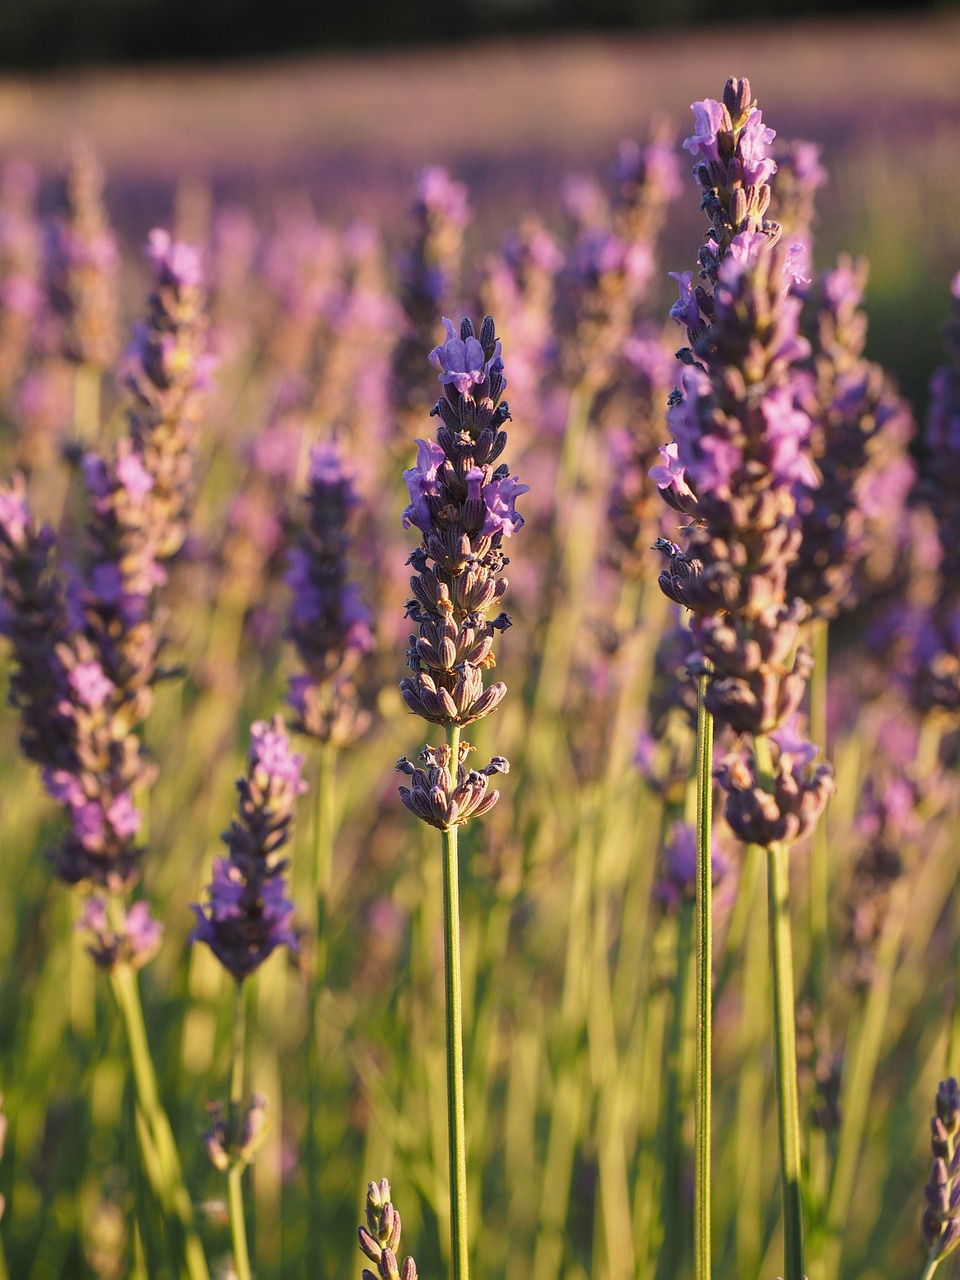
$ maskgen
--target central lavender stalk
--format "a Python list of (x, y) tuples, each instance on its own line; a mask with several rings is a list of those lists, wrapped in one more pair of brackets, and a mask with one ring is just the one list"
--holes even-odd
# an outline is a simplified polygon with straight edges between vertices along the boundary
[(502, 681), (484, 687), (482, 672), (494, 666), (493, 637), (511, 623), (505, 612), (488, 621), (487, 613), (505, 594), (503, 539), (518, 531), (524, 522), (515, 509), (515, 499), (527, 490), (498, 459), (505, 448), (508, 407), (500, 398), (505, 385), (500, 348), (492, 318), (485, 317), (478, 336), (470, 319), (461, 320), (459, 334), (446, 318), (447, 340), (431, 352), (430, 360), (438, 366), (445, 393), (432, 412), (441, 419), (436, 441), (418, 440), (418, 464), (403, 474), (411, 500), (402, 521), (421, 530), (422, 542), (407, 561), (414, 567), (407, 613), (419, 629), (411, 638), (408, 660), (412, 674), (401, 681), (401, 693), (409, 710), (446, 729), (446, 745), (423, 749), (424, 770), (402, 757), (396, 767), (413, 781), (400, 789), (401, 800), (418, 818), (442, 831), (448, 1135), (453, 1280), (467, 1280), (469, 1264), (459, 926), (457, 827), (493, 808), (500, 793), (487, 791), (489, 777), (508, 770), (507, 760), (497, 756), (482, 770), (468, 770), (464, 764), (471, 747), (460, 739), (461, 728), (493, 712), (507, 691)]
[(798, 335), (799, 300), (792, 292), (793, 281), (802, 276), (803, 246), (784, 248), (779, 224), (767, 218), (775, 163), (765, 154), (775, 132), (764, 125), (746, 79), (729, 79), (721, 102), (709, 99), (693, 104), (697, 130), (683, 145), (701, 159), (694, 170), (712, 226), (698, 255), (701, 284), (693, 285), (691, 271), (677, 275), (681, 296), (670, 314), (686, 327), (689, 344), (677, 354), (686, 367), (681, 388), (671, 395), (669, 421), (675, 441), (661, 449), (662, 465), (652, 472), (669, 504), (692, 518), (682, 531), (685, 547), (662, 542), (670, 562), (659, 578), (664, 593), (693, 611), (691, 629), (702, 669), (710, 672), (705, 708), (742, 738), (741, 747), (721, 763), (716, 776), (727, 794), (726, 819), (739, 838), (768, 849), (785, 1245), (785, 1280), (803, 1280), (803, 1259), (793, 986), (786, 847), (811, 829), (833, 785), (828, 765), (812, 766), (816, 751), (797, 734), (795, 720), (812, 663), (808, 651), (796, 648), (804, 604), (787, 596), (787, 569), (801, 538), (795, 496), (798, 484), (813, 490), (819, 481), (808, 454), (811, 421), (798, 406), (794, 368), (810, 349)]

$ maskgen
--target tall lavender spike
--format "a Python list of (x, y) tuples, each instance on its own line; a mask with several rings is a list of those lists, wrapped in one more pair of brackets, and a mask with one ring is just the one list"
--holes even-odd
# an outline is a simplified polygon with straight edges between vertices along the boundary
[(867, 319), (860, 307), (867, 276), (867, 264), (841, 257), (835, 269), (822, 273), (814, 285), (797, 284), (796, 291), (814, 309), (817, 329), (810, 375), (797, 377), (798, 401), (813, 423), (809, 444), (820, 475), (818, 487), (799, 486), (796, 499), (803, 538), (788, 571), (787, 595), (801, 597), (816, 615), (829, 618), (854, 605), (868, 585), (869, 560), (896, 560), (897, 531), (903, 524), (903, 508), (914, 481), (914, 466), (905, 452), (914, 428), (909, 408), (879, 367), (863, 357)]
[(287, 637), (293, 642), (306, 672), (290, 678), (287, 700), (298, 717), (293, 727), (319, 740), (339, 746), (355, 740), (366, 728), (371, 717), (360, 705), (353, 678), (359, 663), (374, 647), (369, 612), (361, 599), (358, 587), (347, 579), (348, 521), (359, 500), (334, 442), (316, 444), (310, 456), (308, 520), (290, 554), (287, 581), (293, 592)]
[(938, 1262), (954, 1251), (960, 1243), (960, 1087), (955, 1076), (941, 1082), (937, 1090), (935, 1115), (931, 1119), (931, 1143), (933, 1162), (930, 1178), (924, 1189), (926, 1205), (922, 1218), (922, 1236), (929, 1258)]
[(191, 246), (173, 241), (165, 230), (153, 229), (147, 241), (147, 254), (153, 266), (154, 278), (146, 321), (136, 327), (119, 375), (131, 401), (128, 413), (130, 438), (153, 482), (150, 502), (156, 558), (167, 561), (180, 549), (186, 534), (185, 521), (191, 496), (193, 461), (204, 391), (208, 388), (213, 361), (207, 347), (206, 297), (199, 252)]
[[(683, 528), (684, 546), (664, 545), (669, 563), (659, 577), (664, 593), (693, 611), (692, 631), (699, 654), (713, 669), (707, 692), (707, 710), (738, 733), (762, 737), (785, 725), (800, 704), (812, 660), (802, 646), (790, 664), (805, 606), (787, 593), (787, 568), (800, 543), (795, 494), (798, 484), (814, 489), (819, 481), (809, 456), (810, 419), (796, 404), (795, 367), (810, 351), (798, 332), (800, 303), (790, 288), (802, 265), (780, 241), (780, 225), (768, 219), (774, 163), (765, 152), (775, 133), (764, 124), (745, 80), (729, 80), (722, 101), (695, 102), (696, 131), (683, 145), (700, 159), (695, 172), (712, 225), (699, 255), (701, 284), (694, 285), (691, 271), (677, 275), (681, 294), (670, 314), (687, 329), (689, 345), (677, 353), (685, 367), (681, 389), (672, 393), (668, 418), (675, 442), (661, 449), (662, 463), (650, 471), (667, 502), (692, 520)], [(810, 770), (802, 752), (778, 749), (766, 787), (759, 786), (755, 756), (730, 762), (719, 774), (734, 803), (730, 815), (754, 843), (776, 844), (808, 821), (810, 806), (822, 808), (832, 784), (827, 770)], [(800, 775), (809, 786), (802, 817), (792, 814), (792, 796)]]
[(41, 247), (35, 208), (38, 175), (32, 166), (23, 160), (13, 158), (6, 161), (0, 171), (0, 398), (7, 401), (24, 372), (43, 302), (41, 283)]
[[(482, 672), (494, 667), (493, 637), (511, 624), (505, 612), (488, 621), (487, 613), (502, 600), (508, 582), (500, 575), (507, 562), (501, 545), (524, 525), (514, 503), (529, 488), (510, 475), (506, 463), (496, 464), (508, 441), (503, 427), (510, 413), (501, 396), (505, 385), (500, 347), (492, 317), (485, 317), (478, 338), (471, 320), (463, 319), (458, 332), (446, 317), (447, 340), (431, 352), (430, 359), (439, 369), (445, 392), (432, 413), (441, 419), (436, 440), (418, 440), (418, 464), (403, 473), (411, 500), (402, 517), (405, 528), (417, 527), (423, 539), (408, 561), (414, 568), (407, 614), (419, 628), (411, 638), (407, 662), (413, 674), (401, 680), (401, 692), (408, 709), (435, 725), (463, 727), (493, 712), (507, 691), (502, 681), (484, 686)], [(504, 771), (507, 763), (499, 759), (482, 771), (467, 771), (463, 762), (469, 746), (461, 742), (455, 762), (441, 749), (426, 748), (427, 771), (414, 768), (404, 757), (396, 767), (414, 779), (413, 788), (401, 787), (401, 799), (418, 817), (445, 830), (490, 807), (498, 793), (485, 794), (489, 772)], [(429, 792), (428, 814), (423, 796)]]
[(287, 897), (285, 874), (289, 862), (278, 855), (290, 838), (297, 797), (307, 789), (300, 775), (304, 757), (291, 751), (281, 716), (276, 715), (270, 723), (259, 721), (252, 724), (246, 774), (236, 781), (240, 797), (237, 816), (222, 837), (229, 855), (215, 861), (205, 905), (191, 904), (198, 921), (190, 940), (205, 942), (238, 983), (255, 971), (279, 945), (297, 948), (297, 938), (289, 926), (293, 908)]
[(960, 715), (960, 271), (952, 281), (953, 314), (944, 329), (949, 358), (933, 372), (920, 489), (935, 516), (940, 547), (940, 587), (935, 604), (926, 617), (915, 647), (913, 693), (919, 708), (925, 712), (937, 708), (955, 723)]
[[(55, 538), (49, 528), (38, 529), (28, 510), (22, 480), (0, 493), (0, 588), (2, 603), (2, 632), (12, 639), (16, 664), (10, 694), (21, 712), (24, 753), (41, 766), (45, 789), (66, 811), (71, 828), (51, 855), (57, 874), (70, 885), (90, 882), (113, 893), (135, 882), (143, 850), (136, 840), (142, 817), (134, 803), (134, 792), (151, 783), (154, 773), (135, 730), (149, 704), (148, 678), (152, 672), (152, 632), (144, 628), (144, 598), (125, 576), (126, 569), (137, 570), (136, 558), (127, 566), (107, 557), (96, 561), (87, 581), (79, 584), (68, 602), (54, 562)], [(92, 522), (103, 519), (105, 531), (115, 510), (143, 498), (143, 488), (110, 475), (94, 502), (102, 505)], [(104, 550), (110, 545), (106, 536), (93, 544)], [(121, 558), (121, 541), (113, 543), (113, 552)]]
[(47, 228), (44, 257), (45, 286), (50, 306), (62, 323), (61, 352), (70, 361), (105, 371), (113, 361), (117, 348), (117, 280), (119, 264), (118, 247), (103, 204), (103, 172), (90, 146), (79, 142), (69, 153), (60, 176), (57, 212)]
[(568, 187), (568, 203), (578, 228), (566, 264), (558, 276), (556, 326), (560, 338), (559, 361), (566, 376), (575, 383), (585, 380), (597, 389), (607, 381), (620, 351), (635, 326), (638, 306), (647, 294), (655, 275), (654, 248), (670, 202), (681, 192), (676, 154), (660, 139), (642, 147), (632, 139), (621, 143), (611, 176), (610, 198), (591, 183), (575, 182)]

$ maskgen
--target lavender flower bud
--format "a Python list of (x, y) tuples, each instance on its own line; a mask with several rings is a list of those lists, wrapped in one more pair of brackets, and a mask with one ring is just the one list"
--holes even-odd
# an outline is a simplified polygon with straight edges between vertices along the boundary
[(121, 381), (130, 398), (129, 423), (131, 440), (153, 482), (149, 518), (158, 559), (170, 559), (182, 545), (186, 531), (185, 521), (191, 496), (193, 462), (204, 392), (208, 388), (212, 359), (207, 350), (205, 303), (206, 298), (198, 250), (173, 240), (165, 230), (152, 230), (146, 247), (155, 273), (146, 321), (137, 327), (121, 371)]
[(366, 1226), (362, 1225), (357, 1229), (360, 1248), (364, 1255), (378, 1267), (375, 1273), (364, 1267), (362, 1275), (373, 1280), (416, 1280), (416, 1266), (411, 1256), (405, 1259), (402, 1268), (398, 1265), (397, 1255), (401, 1234), (400, 1216), (390, 1200), (390, 1188), (387, 1179), (382, 1179), (379, 1183), (371, 1182), (368, 1186), (365, 1210)]
[(931, 1123), (933, 1161), (930, 1179), (924, 1189), (926, 1205), (922, 1218), (921, 1227), (924, 1244), (930, 1257), (941, 1259), (953, 1251), (960, 1242), (960, 1144), (957, 1140), (960, 1127), (960, 1088), (956, 1079), (952, 1077), (940, 1083), (937, 1094), (935, 1115)]
[(236, 981), (243, 981), (281, 944), (296, 949), (298, 940), (289, 926), (293, 908), (286, 896), (285, 870), (288, 864), (278, 853), (290, 838), (297, 797), (307, 789), (299, 774), (304, 758), (292, 752), (279, 714), (269, 723), (259, 721), (252, 725), (246, 775), (238, 780), (239, 814), (223, 837), (229, 855), (215, 862), (206, 905), (192, 904), (198, 923), (189, 940), (205, 942)]
[(71, 361), (104, 370), (111, 364), (117, 348), (117, 279), (119, 259), (115, 238), (108, 222), (102, 199), (103, 176), (92, 150), (80, 144), (70, 154), (60, 175), (57, 213), (48, 226), (44, 254), (45, 285), (50, 307), (62, 323), (61, 353)]
[(357, 587), (347, 580), (348, 518), (359, 502), (334, 443), (317, 445), (311, 453), (308, 521), (290, 555), (286, 583), (294, 590), (287, 636), (293, 642), (307, 673), (290, 678), (287, 701), (298, 715), (294, 727), (321, 740), (343, 745), (357, 739), (369, 723), (370, 715), (362, 708), (352, 678), (361, 661), (374, 647), (369, 611), (360, 599)]
[(94, 896), (86, 900), (81, 918), (75, 928), (93, 935), (88, 950), (98, 967), (108, 971), (123, 963), (135, 970), (141, 968), (155, 956), (161, 945), (164, 928), (162, 924), (152, 918), (148, 904), (142, 901), (134, 904), (126, 911), (124, 921), (117, 927), (112, 927), (108, 921), (107, 909), (103, 899)]
[(418, 413), (426, 409), (429, 399), (422, 375), (422, 352), (429, 343), (437, 312), (450, 304), (459, 273), (463, 244), (463, 231), (470, 218), (467, 190), (463, 184), (453, 180), (441, 166), (428, 166), (418, 175), (412, 209), (415, 226), (413, 241), (400, 263), (401, 281), (400, 299), (407, 323), (394, 349), (393, 362), (394, 399), (408, 413)]

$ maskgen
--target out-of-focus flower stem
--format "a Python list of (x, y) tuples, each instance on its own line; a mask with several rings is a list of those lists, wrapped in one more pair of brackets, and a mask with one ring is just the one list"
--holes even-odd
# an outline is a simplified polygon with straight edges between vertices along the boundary
[[(789, 847), (781, 841), (768, 846), (768, 910), (773, 976), (777, 1098), (778, 1104), (784, 1236), (784, 1280), (804, 1280), (800, 1131), (795, 1028), (795, 1004), (791, 926), (789, 902)], [(773, 790), (773, 769), (768, 739), (761, 734), (753, 739), (757, 776), (764, 790)]]
[(920, 1279), (921, 1280), (930, 1280), (934, 1273), (940, 1261), (939, 1257), (928, 1258)]
[(694, 1194), (695, 1199), (694, 1252), (696, 1280), (709, 1280), (711, 1273), (711, 1199), (710, 1195), (712, 999), (712, 872), (711, 849), (712, 808), (713, 717), (706, 708), (705, 699), (709, 674), (701, 673), (698, 683), (697, 772), (696, 984), (696, 1016), (697, 1028), (695, 1108), (695, 1161)]
[[(810, 954), (810, 994), (815, 1005), (819, 1005), (828, 950), (829, 894), (829, 861), (826, 822), (822, 817), (813, 831), (810, 857), (809, 914)], [(810, 740), (821, 745), (824, 755), (828, 753), (827, 723), (828, 669), (828, 621), (822, 617), (813, 621), (810, 637), (814, 663), (809, 685), (810, 699)]]
[(87, 447), (92, 447), (99, 438), (100, 428), (101, 370), (93, 363), (85, 362), (76, 366), (74, 378), (74, 425), (77, 442)]
[[(462, 1006), (459, 910), (458, 831), (455, 826), (441, 832), (442, 846), (444, 963), (449, 1174), (450, 1190), (452, 1280), (467, 1280), (469, 1273), (463, 1050)], [(446, 735), (454, 777), (459, 757), (460, 726), (448, 723)]]
[(536, 685), (531, 702), (533, 724), (543, 726), (545, 714), (556, 714), (563, 706), (580, 608), (583, 602), (582, 581), (592, 563), (594, 545), (571, 506), (574, 490), (581, 471), (581, 458), (594, 394), (588, 385), (581, 383), (572, 390), (556, 479), (554, 507), (559, 549), (552, 573), (552, 582), (562, 589), (564, 607), (553, 609), (546, 624)]
[(194, 1225), (192, 1204), (184, 1182), (181, 1166), (169, 1120), (161, 1103), (153, 1061), (149, 1049), (136, 974), (128, 964), (119, 963), (110, 972), (111, 986), (125, 1026), (138, 1104), (145, 1120), (145, 1134), (149, 1137), (153, 1150), (144, 1152), (144, 1167), (165, 1213), (177, 1219), (183, 1231), (184, 1263), (189, 1280), (209, 1280), (209, 1273), (202, 1245)]
[(900, 951), (910, 886), (909, 878), (902, 877), (894, 887), (883, 934), (877, 948), (874, 974), (859, 1024), (859, 1034), (849, 1036), (853, 1047), (844, 1076), (840, 1105), (842, 1119), (826, 1214), (826, 1236), (823, 1261), (823, 1280), (837, 1280), (842, 1253), (842, 1239), (849, 1217), (865, 1130), (873, 1093), (873, 1085), (889, 1009), (894, 972)]
[(322, 1056), (320, 1050), (319, 1011), (320, 988), (325, 978), (328, 944), (329, 899), (335, 825), (335, 777), (337, 750), (329, 741), (321, 741), (318, 745), (311, 890), (315, 909), (314, 968), (309, 978), (307, 1062), (308, 1074), (308, 1120), (307, 1165), (310, 1203), (308, 1267), (314, 1265), (321, 1247), (320, 1162), (317, 1141), (320, 1090), (319, 1067)]
[[(234, 1141), (238, 1137), (243, 1103), (245, 1050), (246, 1046), (246, 995), (244, 981), (236, 980), (234, 996), (233, 1047), (230, 1084), (229, 1130)], [(252, 1280), (246, 1231), (242, 1189), (242, 1178), (247, 1162), (241, 1155), (231, 1161), (228, 1172), (228, 1209), (233, 1250), (234, 1271), (238, 1280)]]

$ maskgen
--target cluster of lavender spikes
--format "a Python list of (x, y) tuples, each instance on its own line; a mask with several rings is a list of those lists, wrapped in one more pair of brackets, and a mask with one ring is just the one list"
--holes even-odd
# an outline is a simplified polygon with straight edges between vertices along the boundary
[(401, 1235), (401, 1218), (390, 1199), (391, 1192), (389, 1182), (382, 1178), (379, 1183), (373, 1182), (368, 1184), (365, 1208), (365, 1224), (358, 1228), (359, 1245), (362, 1252), (377, 1268), (376, 1274), (368, 1268), (362, 1269), (362, 1280), (417, 1280), (417, 1269), (414, 1259), (409, 1256), (399, 1266), (397, 1256)]
[[(765, 845), (801, 836), (812, 826), (833, 786), (828, 767), (813, 764), (813, 750), (800, 744), (792, 724), (813, 662), (802, 646), (791, 661), (805, 607), (786, 593), (787, 567), (800, 541), (795, 494), (798, 483), (814, 489), (818, 479), (806, 450), (811, 421), (796, 404), (792, 370), (810, 349), (797, 333), (800, 303), (789, 288), (803, 266), (780, 242), (780, 225), (766, 218), (774, 163), (765, 153), (774, 131), (764, 126), (746, 80), (729, 79), (722, 101), (695, 102), (696, 132), (683, 145), (700, 159), (695, 172), (712, 225), (699, 255), (701, 284), (693, 285), (691, 272), (679, 274), (680, 297), (670, 314), (686, 327), (690, 345), (677, 353), (685, 367), (681, 390), (672, 393), (668, 419), (675, 441), (661, 449), (662, 465), (651, 471), (667, 503), (691, 517), (683, 548), (664, 541), (670, 564), (659, 576), (664, 593), (693, 611), (692, 629), (700, 660), (711, 673), (706, 706), (718, 721), (754, 739), (754, 751), (721, 762), (717, 778), (730, 795), (727, 818), (740, 839)], [(772, 735), (772, 778), (757, 758), (757, 740)]]
[(287, 636), (293, 643), (306, 672), (290, 678), (287, 701), (298, 716), (294, 728), (319, 740), (339, 746), (355, 741), (368, 726), (370, 715), (360, 705), (353, 678), (360, 660), (372, 651), (373, 641), (369, 611), (361, 600), (358, 587), (347, 580), (348, 520), (359, 500), (333, 442), (315, 445), (310, 458), (308, 517), (297, 546), (290, 551), (287, 584), (294, 590)]
[(228, 856), (215, 861), (206, 905), (192, 904), (198, 922), (190, 940), (206, 943), (238, 983), (255, 971), (279, 945), (297, 948), (297, 939), (289, 926), (293, 908), (286, 895), (285, 872), (289, 863), (279, 852), (290, 839), (297, 797), (307, 789), (301, 775), (303, 756), (293, 753), (279, 714), (270, 723), (259, 721), (252, 724), (246, 774), (236, 781), (239, 794), (238, 815), (222, 838), (228, 849)]
[(922, 1218), (922, 1236), (930, 1258), (942, 1259), (960, 1244), (960, 1087), (955, 1077), (951, 1077), (939, 1084), (936, 1100), (936, 1113), (931, 1119), (931, 1143), (933, 1162), (930, 1179), (924, 1190), (926, 1205)]
[[(507, 690), (501, 681), (484, 687), (482, 671), (494, 667), (493, 636), (510, 625), (509, 615), (501, 612), (492, 621), (485, 615), (503, 598), (508, 582), (499, 574), (508, 562), (501, 544), (523, 526), (514, 502), (529, 488), (510, 476), (506, 463), (496, 464), (508, 441), (503, 425), (511, 415), (501, 396), (505, 386), (500, 345), (492, 319), (485, 317), (478, 337), (471, 321), (463, 318), (458, 332), (446, 317), (447, 340), (432, 351), (429, 359), (439, 368), (444, 391), (432, 414), (440, 418), (436, 441), (418, 440), (418, 464), (403, 473), (411, 501), (403, 514), (404, 527), (416, 526), (423, 539), (408, 561), (414, 569), (406, 615), (418, 625), (407, 655), (412, 674), (400, 683), (406, 707), (432, 724), (463, 727), (493, 712)], [(456, 761), (447, 746), (427, 747), (420, 757), (428, 769), (417, 769), (404, 757), (396, 768), (413, 779), (412, 786), (399, 789), (404, 804), (423, 821), (445, 830), (491, 809), (499, 794), (487, 792), (487, 778), (509, 766), (498, 756), (483, 770), (467, 770), (464, 764), (470, 745), (460, 742)]]
[[(88, 883), (116, 894), (135, 883), (143, 851), (136, 838), (142, 821), (134, 796), (149, 785), (155, 773), (137, 731), (151, 708), (159, 645), (152, 618), (152, 595), (165, 576), (159, 562), (180, 545), (179, 511), (155, 500), (163, 475), (142, 413), (131, 411), (130, 432), (108, 457), (92, 452), (83, 456), (83, 471), (90, 507), (86, 531), (86, 564), (65, 589), (58, 564), (56, 536), (50, 528), (38, 528), (29, 511), (21, 478), (0, 493), (0, 630), (12, 639), (16, 666), (11, 682), (11, 699), (21, 712), (23, 752), (41, 766), (46, 791), (67, 811), (70, 829), (51, 856), (58, 874), (70, 885)], [(160, 355), (171, 329), (163, 318), (171, 309), (157, 298), (177, 296), (182, 275), (191, 297), (190, 308), (198, 308), (203, 298), (193, 251), (157, 231), (151, 238), (158, 283), (151, 305), (151, 320), (138, 340), (140, 379), (131, 378), (132, 387), (149, 381), (158, 391), (175, 376), (181, 386), (198, 378), (202, 357), (194, 343), (178, 347), (167, 377)], [(176, 413), (196, 411), (180, 399), (166, 404), (171, 430), (180, 430)], [(105, 957), (115, 951), (116, 935), (101, 935), (94, 953)], [(197, 333), (203, 328), (198, 311), (190, 325)], [(139, 936), (139, 923), (129, 926)]]

